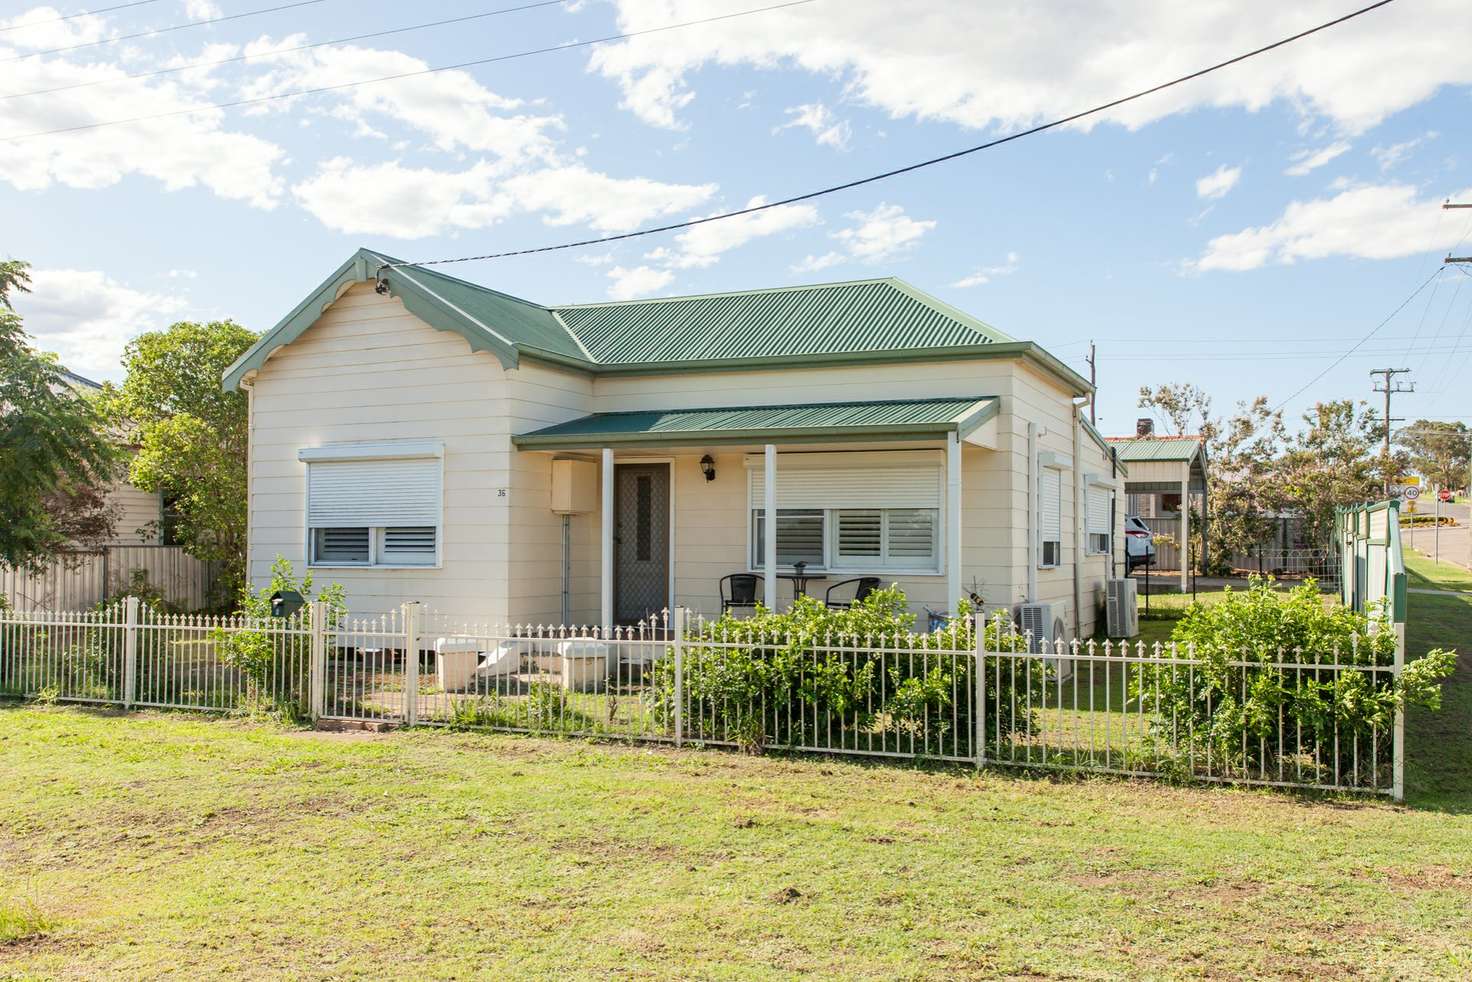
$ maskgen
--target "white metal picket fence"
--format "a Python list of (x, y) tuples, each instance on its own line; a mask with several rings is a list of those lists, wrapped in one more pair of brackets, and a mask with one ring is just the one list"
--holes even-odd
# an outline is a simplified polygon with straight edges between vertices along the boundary
[(1178, 645), (1101, 641), (1039, 642), (1014, 630), (1009, 621), (959, 621), (928, 635), (877, 629), (863, 634), (763, 633), (750, 621), (705, 620), (681, 610), (607, 632), (594, 628), (474, 625), (421, 610), (418, 604), (376, 619), (336, 618), (320, 603), (282, 620), (159, 615), (129, 600), (97, 613), (0, 612), (0, 694), (83, 702), (225, 711), (267, 707), (319, 718), (462, 727), (731, 747), (956, 761), (967, 763), (1403, 795), (1403, 737), (1399, 712), (1368, 720), (1337, 709), (1346, 692), (1362, 701), (1394, 686), (1403, 656), (1367, 639), (1344, 652), (1272, 651), (1208, 656)]

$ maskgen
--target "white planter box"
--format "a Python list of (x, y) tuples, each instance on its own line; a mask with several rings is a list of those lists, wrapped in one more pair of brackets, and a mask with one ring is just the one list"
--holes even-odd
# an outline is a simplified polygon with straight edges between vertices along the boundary
[(578, 692), (600, 691), (615, 668), (615, 648), (609, 644), (595, 639), (569, 639), (558, 643), (557, 650), (561, 660), (561, 680), (564, 688)]
[(473, 682), (480, 658), (481, 643), (473, 639), (442, 638), (435, 641), (438, 684), (442, 691), (462, 691), (469, 688)]

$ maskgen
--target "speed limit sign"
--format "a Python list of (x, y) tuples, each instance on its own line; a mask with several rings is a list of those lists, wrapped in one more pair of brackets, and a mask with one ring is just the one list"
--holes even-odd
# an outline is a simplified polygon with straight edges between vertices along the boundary
[(1403, 489), (1402, 493), (1405, 500), (1410, 501), (1414, 501), (1420, 496), (1421, 490), (1418, 486), (1412, 485), (1406, 485)]

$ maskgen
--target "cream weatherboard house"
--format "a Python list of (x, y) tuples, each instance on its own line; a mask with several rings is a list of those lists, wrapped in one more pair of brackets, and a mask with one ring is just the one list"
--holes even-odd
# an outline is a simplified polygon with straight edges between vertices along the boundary
[(1093, 633), (1115, 568), (1123, 467), (1079, 412), (1091, 391), (1087, 382), (1034, 343), (1017, 341), (894, 278), (629, 302), (547, 307), (360, 249), (231, 367), (223, 382), (250, 397), (249, 576), (261, 585), (278, 555), (345, 586), (352, 611), (372, 614), (415, 600), (448, 614), (494, 623), (611, 625), (679, 604), (710, 615), (721, 611), (725, 576), (757, 573), (756, 598), (779, 608), (791, 601), (799, 571), (813, 596), (852, 596), (854, 578), (869, 576), (902, 586), (916, 610), (951, 611), (960, 597), (979, 593), (990, 610), (1029, 601), (1049, 605), (1050, 630)]

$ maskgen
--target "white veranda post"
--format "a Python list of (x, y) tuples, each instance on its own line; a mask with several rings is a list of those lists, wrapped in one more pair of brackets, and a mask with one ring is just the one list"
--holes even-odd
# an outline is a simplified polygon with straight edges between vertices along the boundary
[(959, 601), (962, 589), (962, 471), (961, 462), (962, 452), (959, 434), (952, 432), (947, 436), (947, 474), (946, 519), (945, 526), (947, 539), (945, 548), (947, 581), (947, 603), (949, 611), (956, 612)]
[(614, 613), (613, 609), (614, 533), (614, 456), (612, 448), (604, 448), (602, 452), (601, 469), (601, 552), (600, 608), (601, 624), (606, 634), (613, 627)]
[(763, 564), (764, 586), (764, 604), (770, 610), (776, 611), (777, 605), (777, 519), (776, 472), (777, 455), (775, 445), (767, 444), (764, 453), (764, 510), (763, 537), (764, 547)]
[(1190, 541), (1190, 514), (1189, 479), (1181, 481), (1181, 540), (1178, 551), (1181, 557), (1180, 587), (1183, 594), (1189, 591)]

